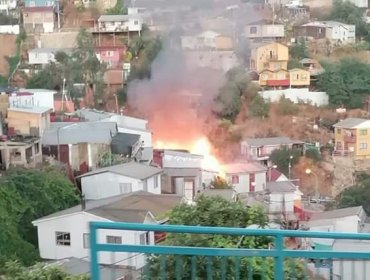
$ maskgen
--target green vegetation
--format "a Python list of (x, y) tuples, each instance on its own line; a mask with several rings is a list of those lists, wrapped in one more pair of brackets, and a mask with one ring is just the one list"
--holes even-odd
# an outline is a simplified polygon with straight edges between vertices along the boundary
[(32, 88), (43, 88), (60, 90), (63, 86), (63, 79), (66, 78), (66, 90), (71, 93), (72, 98), (75, 100), (82, 94), (77, 90), (75, 89), (74, 84), (78, 83), (83, 84), (86, 86), (92, 86), (96, 98), (100, 98), (102, 96), (104, 89), (103, 75), (106, 69), (104, 64), (100, 63), (95, 54), (93, 39), (92, 35), (84, 29), (80, 29), (77, 39), (78, 48), (71, 54), (61, 53), (57, 53), (55, 57), (57, 62), (49, 64), (28, 80), (27, 87)]
[(127, 13), (127, 8), (124, 7), (124, 1), (122, 0), (118, 0), (120, 1), (117, 1), (115, 6), (113, 8), (109, 9), (106, 10), (106, 14), (111, 15), (118, 15), (122, 14), (126, 15)]
[[(170, 214), (170, 224), (181, 225), (232, 227), (244, 228), (253, 224), (265, 227), (268, 220), (267, 216), (262, 208), (256, 207), (249, 208), (240, 202), (231, 202), (220, 197), (210, 198), (200, 196), (197, 200), (195, 205), (183, 204), (176, 207)], [(216, 235), (174, 234), (168, 234), (167, 238), (163, 245), (176, 246), (192, 246), (222, 248), (242, 248), (267, 249), (273, 239), (269, 237), (247, 237)], [(191, 257), (185, 256), (178, 257), (172, 256), (160, 256), (153, 255), (149, 257), (148, 268), (150, 272), (150, 276), (143, 279), (191, 279)], [(249, 270), (253, 275), (253, 279), (261, 279), (262, 272), (265, 275), (264, 279), (273, 279), (273, 259), (253, 258), (227, 258), (223, 258), (226, 262), (225, 271), (226, 275), (225, 279), (234, 279), (237, 265), (236, 261), (240, 261), (240, 275), (247, 275)], [(207, 279), (207, 267), (208, 257), (196, 257), (197, 271), (196, 279)], [(212, 257), (212, 263), (213, 279), (222, 279), (222, 258), (218, 257)], [(291, 267), (296, 267), (289, 272), (286, 266), (287, 279), (291, 278), (293, 272), (298, 279), (303, 279), (303, 264), (295, 261)], [(180, 278), (175, 277), (178, 270), (178, 262), (181, 262), (181, 274)], [(160, 270), (160, 264), (164, 262), (166, 266), (165, 270)]]
[(230, 120), (234, 120), (241, 110), (242, 104), (242, 99), (253, 99), (257, 94), (257, 89), (251, 82), (244, 68), (240, 67), (235, 68), (231, 69), (226, 73), (226, 81), (224, 85), (220, 88), (219, 93), (215, 100), (215, 107), (214, 111), (219, 117)]
[(338, 208), (342, 208), (360, 206), (360, 204), (369, 215), (370, 213), (370, 175), (363, 173), (365, 174), (360, 174), (357, 178), (357, 183), (353, 186), (345, 190), (338, 196), (337, 200)]
[(282, 96), (279, 101), (277, 105), (277, 112), (281, 115), (293, 115), (298, 113), (299, 109), (299, 107), (290, 100), (286, 98), (284, 97), (286, 96)]
[(369, 94), (370, 90), (370, 65), (357, 59), (349, 58), (345, 58), (336, 63), (330, 63), (326, 62), (322, 63), (325, 71), (319, 78), (317, 85), (318, 89), (327, 92), (330, 104), (337, 106), (344, 105), (348, 108), (361, 108), (365, 99)]
[(285, 147), (284, 148), (275, 150), (271, 153), (270, 159), (276, 166), (277, 164), (277, 169), (285, 175), (288, 176), (289, 174), (289, 161), (292, 167), (299, 162), (299, 160), (301, 156), (301, 151), (297, 149), (289, 149)]
[(322, 159), (321, 155), (318, 149), (314, 148), (310, 148), (305, 151), (305, 157), (308, 158), (312, 159), (314, 162), (318, 162), (322, 160)]
[(290, 54), (293, 59), (300, 60), (304, 58), (309, 58), (310, 56), (305, 40), (306, 39), (301, 38), (299, 41), (290, 48)]
[(31, 268), (22, 266), (19, 262), (12, 261), (6, 263), (3, 274), (0, 279), (5, 280), (47, 280), (87, 280), (90, 278), (87, 276), (72, 276), (67, 274), (61, 270), (57, 267), (53, 266), (47, 266), (40, 264), (36, 265)]
[(53, 167), (47, 167), (40, 170), (26, 170), (18, 169), (10, 170), (0, 178), (0, 224), (3, 225), (0, 232), (0, 272), (6, 261), (13, 260), (19, 260), (22, 264), (29, 265), (38, 260), (37, 241), (37, 229), (30, 223), (36, 219), (51, 214), (57, 211), (65, 209), (78, 203), (78, 197), (75, 192), (75, 189), (67, 177), (64, 171), (59, 168)]
[(256, 94), (252, 100), (251, 101), (249, 108), (250, 111), (252, 116), (260, 118), (267, 118), (269, 115), (269, 110), (270, 106), (269, 103), (264, 100), (260, 95)]

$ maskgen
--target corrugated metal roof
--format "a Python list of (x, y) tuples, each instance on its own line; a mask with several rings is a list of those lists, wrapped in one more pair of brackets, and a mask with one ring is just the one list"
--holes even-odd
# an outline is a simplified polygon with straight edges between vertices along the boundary
[(169, 176), (174, 177), (195, 177), (200, 175), (201, 169), (199, 168), (164, 168), (164, 173)]
[(143, 214), (145, 211), (145, 215), (149, 212), (156, 217), (163, 215), (183, 201), (183, 197), (176, 195), (153, 194), (148, 192), (138, 191), (140, 192), (135, 192), (104, 199), (86, 201), (86, 206), (84, 211), (82, 211), (81, 205), (76, 206), (41, 218), (32, 222), (37, 223), (46, 220), (81, 212), (86, 212), (114, 221), (127, 222), (143, 222)]
[(236, 163), (224, 165), (222, 167), (226, 174), (238, 174), (249, 173), (262, 172), (267, 171), (267, 168), (257, 162), (244, 162), (242, 163)]
[(291, 140), (290, 138), (286, 137), (271, 137), (267, 138), (248, 138), (244, 140), (248, 145), (252, 147), (267, 146), (283, 145), (294, 144), (303, 144), (304, 142), (296, 140)]
[(29, 113), (38, 114), (42, 114), (46, 112), (51, 111), (51, 109), (46, 107), (10, 107), (12, 108), (8, 108), (8, 111), (20, 112)]
[(45, 131), (42, 137), (42, 145), (58, 145), (75, 144), (82, 143), (105, 144), (110, 144), (113, 136), (114, 136), (118, 133), (117, 128), (117, 124), (114, 122), (81, 122), (71, 123), (64, 122), (62, 123), (51, 123), (50, 128)]
[(334, 219), (342, 218), (345, 217), (358, 215), (359, 216), (361, 215), (363, 211), (363, 207), (361, 206), (356, 206), (358, 207), (353, 207), (338, 209), (335, 210), (322, 212), (313, 214), (310, 220), (312, 221), (315, 220)]
[(346, 128), (351, 129), (349, 128), (354, 128), (359, 125), (367, 121), (369, 121), (368, 119), (354, 118), (348, 118), (346, 119), (341, 121), (333, 125), (333, 127), (342, 128)]
[(162, 169), (152, 166), (145, 164), (138, 163), (134, 161), (133, 161), (126, 163), (107, 167), (94, 170), (79, 176), (79, 178), (81, 178), (102, 173), (109, 172), (137, 179), (142, 180), (146, 179), (155, 175), (163, 172)]

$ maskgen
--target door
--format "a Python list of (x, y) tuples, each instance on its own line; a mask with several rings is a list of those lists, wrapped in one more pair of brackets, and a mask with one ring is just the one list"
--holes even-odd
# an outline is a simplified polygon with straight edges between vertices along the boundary
[(184, 194), (185, 198), (189, 200), (193, 200), (194, 196), (194, 181), (192, 180), (185, 180), (184, 185)]

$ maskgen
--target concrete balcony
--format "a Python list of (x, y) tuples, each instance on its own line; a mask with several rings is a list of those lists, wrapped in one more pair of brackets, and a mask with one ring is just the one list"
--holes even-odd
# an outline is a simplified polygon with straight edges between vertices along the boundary
[[(117, 253), (124, 252), (146, 256), (140, 279), (258, 279), (275, 280), (292, 279), (339, 279), (343, 280), (358, 279), (367, 279), (367, 272), (370, 267), (370, 256), (369, 252), (370, 240), (370, 234), (344, 233), (314, 232), (298, 230), (276, 230), (237, 228), (165, 225), (99, 222), (91, 222), (90, 227), (91, 272), (92, 280), (101, 280), (98, 262), (98, 254), (105, 252)], [(198, 236), (195, 240), (200, 241), (208, 236), (211, 238), (216, 235), (233, 237), (240, 241), (237, 246), (231, 248), (219, 247), (213, 247), (168, 246), (165, 242), (154, 245), (118, 244), (97, 243), (99, 232), (107, 229), (114, 230), (148, 232), (165, 232), (172, 235), (179, 234), (184, 240), (184, 245), (189, 238)], [(253, 244), (257, 244), (268, 239), (268, 246), (259, 246), (259, 249), (253, 248)], [(338, 247), (318, 244), (334, 244), (340, 241), (342, 245)], [(291, 245), (296, 242), (301, 245), (295, 247)], [(351, 247), (345, 242), (354, 242)], [(313, 248), (306, 244), (316, 244)]]

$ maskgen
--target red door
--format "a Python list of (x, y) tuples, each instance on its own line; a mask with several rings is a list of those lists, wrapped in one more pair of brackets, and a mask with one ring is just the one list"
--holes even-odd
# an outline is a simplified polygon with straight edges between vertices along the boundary
[(249, 177), (250, 181), (249, 186), (249, 192), (255, 192), (255, 174), (250, 174)]

